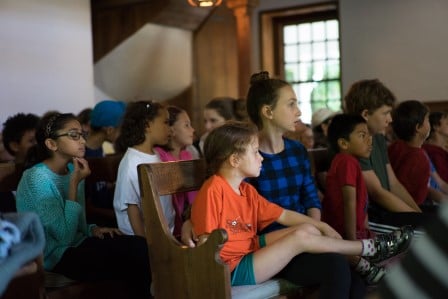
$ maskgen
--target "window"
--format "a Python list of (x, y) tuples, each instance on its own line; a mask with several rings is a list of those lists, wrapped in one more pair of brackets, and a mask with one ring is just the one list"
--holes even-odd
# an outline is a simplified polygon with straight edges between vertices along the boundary
[[(272, 65), (275, 74), (279, 75), (292, 85), (298, 98), (300, 108), (302, 112), (302, 121), (310, 124), (312, 113), (318, 109), (326, 107), (336, 111), (341, 109), (341, 81), (339, 35), (339, 24), (335, 3), (295, 9), (283, 14), (276, 12), (272, 15), (270, 20), (272, 24), (272, 42), (273, 46), (272, 53), (274, 57)], [(262, 16), (262, 26), (266, 25)]]

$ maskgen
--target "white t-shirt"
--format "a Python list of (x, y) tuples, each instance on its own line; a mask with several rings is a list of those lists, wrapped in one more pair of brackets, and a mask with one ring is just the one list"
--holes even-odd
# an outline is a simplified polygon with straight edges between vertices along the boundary
[[(118, 227), (125, 235), (134, 235), (127, 212), (128, 204), (137, 204), (141, 211), (141, 202), (137, 166), (144, 163), (156, 163), (161, 161), (158, 155), (152, 155), (141, 152), (133, 148), (128, 148), (119, 165), (113, 203), (118, 226)], [(170, 229), (173, 232), (175, 213), (172, 203), (171, 196), (161, 196), (162, 207)]]

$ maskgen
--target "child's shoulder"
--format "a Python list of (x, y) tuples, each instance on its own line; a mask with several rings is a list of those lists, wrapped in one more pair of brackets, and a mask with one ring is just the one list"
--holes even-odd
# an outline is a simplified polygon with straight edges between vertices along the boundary
[(348, 153), (344, 153), (338, 152), (333, 158), (331, 162), (331, 164), (332, 168), (337, 169), (345, 168), (345, 169), (354, 167), (359, 168), (360, 168), (360, 163), (358, 158)]
[(287, 153), (293, 151), (297, 153), (306, 154), (307, 154), (307, 150), (303, 144), (302, 144), (298, 141), (283, 137), (285, 152)]

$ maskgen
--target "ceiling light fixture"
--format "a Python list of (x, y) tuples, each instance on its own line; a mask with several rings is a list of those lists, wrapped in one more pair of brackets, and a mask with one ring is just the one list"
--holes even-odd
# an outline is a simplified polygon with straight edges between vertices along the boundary
[(188, 2), (191, 6), (198, 7), (210, 7), (219, 6), (222, 2), (222, 0), (188, 0)]

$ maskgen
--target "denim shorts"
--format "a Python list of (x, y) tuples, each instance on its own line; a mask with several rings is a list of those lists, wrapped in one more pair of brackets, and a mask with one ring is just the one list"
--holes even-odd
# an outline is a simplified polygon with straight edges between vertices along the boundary
[[(256, 284), (253, 267), (253, 252), (244, 256), (239, 263), (236, 268), (232, 271), (231, 276), (231, 286), (246, 285), (254, 285)], [(259, 236), (259, 244), (261, 248), (266, 246), (265, 234)]]

